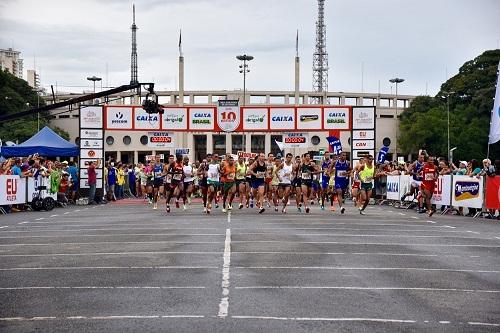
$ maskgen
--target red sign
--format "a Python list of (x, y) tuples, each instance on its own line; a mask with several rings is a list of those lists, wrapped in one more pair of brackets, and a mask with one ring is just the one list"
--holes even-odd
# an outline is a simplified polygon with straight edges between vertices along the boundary
[(242, 157), (246, 159), (250, 158), (254, 158), (259, 154), (255, 153), (251, 153), (240, 151), (238, 151), (237, 154), (239, 158)]
[(150, 140), (153, 143), (171, 143), (172, 141), (172, 137), (166, 136), (159, 136), (155, 137), (151, 137)]
[(284, 139), (284, 143), (306, 143), (306, 138), (304, 137), (285, 137)]
[(486, 208), (489, 209), (500, 209), (500, 176), (491, 177), (487, 176), (489, 177), (486, 177)]

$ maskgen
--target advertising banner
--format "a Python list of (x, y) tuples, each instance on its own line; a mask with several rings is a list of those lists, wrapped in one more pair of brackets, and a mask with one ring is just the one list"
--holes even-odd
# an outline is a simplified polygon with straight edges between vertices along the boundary
[(345, 130), (349, 129), (349, 119), (350, 111), (348, 107), (341, 107), (337, 108), (325, 107), (323, 114), (323, 125), (324, 129), (332, 130), (336, 130), (341, 129)]
[(270, 108), (270, 130), (295, 130), (295, 108)]
[(285, 133), (283, 136), (283, 144), (284, 148), (305, 148), (309, 147), (309, 134), (307, 133)]
[(492, 177), (487, 176), (489, 177), (486, 177), (486, 208), (489, 209), (500, 209), (500, 176)]
[(237, 153), (238, 157), (242, 157), (246, 159), (250, 158), (254, 158), (257, 157), (258, 154), (256, 153), (252, 153), (248, 152), (238, 151)]
[[(44, 186), (48, 189), (50, 189), (50, 178), (48, 177), (40, 177), (36, 180), (35, 178), (32, 177), (26, 178), (27, 186), (27, 203), (31, 203), (35, 197), (36, 197), (42, 192), (42, 198), (51, 197), (55, 200), (57, 200), (57, 193), (50, 193), (50, 191), (46, 190), (39, 191), (36, 186)], [(40, 181), (40, 184), (37, 183)]]
[(388, 175), (387, 178), (387, 182), (386, 186), (387, 192), (386, 191), (387, 199), (390, 200), (400, 200), (402, 194), (400, 191), (400, 176), (394, 175)]
[(173, 148), (175, 147), (173, 134), (168, 132), (162, 131), (156, 131), (152, 132), (148, 132), (148, 147), (153, 148), (160, 148), (158, 149), (167, 148)]
[(366, 140), (370, 139), (371, 140), (375, 139), (375, 135), (374, 130), (353, 130), (353, 140)]
[(353, 150), (352, 159), (354, 160), (358, 160), (362, 157), (367, 157), (365, 156), (370, 155), (374, 156), (374, 150), (370, 150), (369, 149), (365, 150)]
[(84, 149), (103, 149), (103, 140), (101, 139), (80, 139), (80, 147)]
[(134, 129), (155, 130), (160, 130), (160, 114), (149, 114), (140, 107), (136, 107), (134, 110)]
[(81, 128), (92, 128), (103, 129), (103, 106), (90, 106), (88, 107), (82, 107), (80, 110), (80, 120)]
[(20, 178), (20, 176), (6, 175), (0, 175), (0, 205), (5, 205), (22, 204), (26, 202), (26, 178)]
[[(411, 189), (411, 186), (412, 176), (408, 175), (403, 175), (401, 176), (400, 177), (400, 197), (407, 193), (409, 193)], [(408, 197), (404, 200), (410, 201), (410, 197)]]
[(214, 130), (214, 108), (190, 108), (189, 111), (190, 124), (189, 127), (190, 130)]
[(240, 115), (239, 100), (218, 100), (217, 117), (217, 124), (222, 131), (227, 132), (233, 132), (239, 127), (240, 123)]
[[(80, 179), (80, 188), (84, 188), (86, 189), (90, 187), (88, 183), (88, 179), (82, 179), (84, 178)], [(96, 188), (98, 189), (103, 188), (103, 179), (98, 179), (100, 178), (96, 179)]]
[[(89, 163), (92, 162), (97, 163), (95, 162), (99, 159), (80, 159), (80, 168), (88, 168)], [(100, 159), (100, 164), (102, 168), (103, 165), (103, 159)], [(101, 168), (100, 170), (102, 170)]]
[(188, 148), (176, 148), (174, 152), (174, 155), (189, 155), (190, 151), (190, 149)]
[(375, 107), (353, 107), (352, 112), (353, 125), (352, 126), (353, 130), (360, 129), (375, 129)]
[(268, 108), (243, 108), (243, 130), (268, 130)]
[(359, 150), (360, 149), (374, 149), (375, 147), (375, 140), (352, 140), (353, 149)]
[(160, 158), (160, 160), (164, 160), (164, 154), (160, 154), (158, 155), (146, 155), (146, 159), (145, 157), (146, 161), (148, 161), (155, 160), (156, 156), (159, 156)]
[(133, 128), (132, 123), (132, 107), (108, 107), (107, 110), (106, 125), (106, 129), (114, 129), (125, 130)]
[(446, 176), (441, 176), (437, 179), (433, 195), (431, 199), (432, 204), (440, 205), (444, 205), (446, 206), (451, 205), (451, 195), (450, 197), (452, 182), (452, 175), (444, 175)]
[(318, 130), (322, 129), (322, 115), (321, 108), (297, 108), (297, 129), (302, 130), (307, 129), (311, 130), (313, 129)]
[(103, 130), (101, 129), (80, 129), (80, 139), (102, 139), (103, 137)]
[(452, 205), (456, 207), (482, 208), (483, 198), (483, 180), (481, 176), (479, 179), (477, 177), (463, 176), (453, 176), (452, 197)]
[(80, 158), (85, 159), (96, 159), (103, 158), (103, 150), (101, 149), (81, 149), (80, 152)]
[(186, 108), (163, 108), (164, 112), (162, 116), (162, 126), (161, 124), (163, 130), (187, 130), (188, 126), (187, 115), (188, 113)]

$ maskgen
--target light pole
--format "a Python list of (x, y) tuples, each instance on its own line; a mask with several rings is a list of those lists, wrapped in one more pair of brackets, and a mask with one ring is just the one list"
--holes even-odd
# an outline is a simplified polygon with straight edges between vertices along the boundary
[(397, 153), (398, 143), (398, 126), (399, 128), (398, 119), (398, 84), (404, 82), (405, 80), (401, 78), (397, 78), (391, 79), (388, 81), (396, 84), (396, 96), (395, 100), (396, 116), (396, 131), (395, 150), (396, 160), (397, 162), (397, 157), (398, 151)]
[(254, 57), (249, 55), (243, 54), (245, 55), (238, 55), (236, 58), (241, 61), (243, 61), (243, 65), (239, 65), (240, 70), (238, 71), (243, 74), (243, 106), (245, 105), (246, 99), (246, 73), (251, 72), (249, 71), (247, 62), (248, 62), (254, 59)]
[(102, 78), (94, 76), (90, 77), (87, 77), (87, 80), (92, 81), (93, 81), (93, 90), (95, 94), (95, 87), (96, 81), (101, 81), (102, 79)]
[(447, 148), (448, 162), (451, 162), (450, 155), (451, 157), (450, 144), (450, 112), (449, 99), (450, 95), (454, 93), (455, 92), (451, 91), (447, 92), (443, 91), (444, 94), (446, 94), (446, 97), (444, 95), (443, 98), (446, 98), (447, 107)]

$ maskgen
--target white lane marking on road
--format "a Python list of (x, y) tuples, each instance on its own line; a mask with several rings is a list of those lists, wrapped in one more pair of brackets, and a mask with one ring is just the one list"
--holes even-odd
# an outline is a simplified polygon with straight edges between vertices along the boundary
[(220, 242), (188, 242), (166, 241), (147, 241), (143, 242), (137, 241), (135, 242), (107, 241), (105, 242), (97, 242), (75, 243), (67, 242), (54, 244), (50, 243), (44, 244), (46, 243), (24, 244), (0, 244), (0, 247), (13, 246), (43, 246), (66, 245), (86, 245), (109, 244), (220, 244)]
[(500, 237), (495, 237), (495, 238), (500, 240)]
[(481, 234), (479, 232), (467, 230), (469, 231), (466, 232), (476, 234)]
[(223, 260), (222, 279), (222, 284), (221, 282), (222, 290), (222, 297), (220, 302), (219, 307), (218, 317), (223, 318), (227, 317), (228, 314), (229, 304), (230, 271), (231, 249), (231, 232), (230, 228), (226, 228), (226, 234)]
[(36, 221), (40, 221), (45, 219), (42, 217), (43, 218), (38, 218), (34, 220)]
[(57, 214), (52, 215), (50, 216), (51, 218), (60, 216)]
[(91, 289), (149, 289), (160, 289), (158, 290), (165, 289), (204, 289), (207, 287), (201, 286), (31, 286), (29, 287), (4, 287), (0, 288), (0, 290), (56, 290)]
[(72, 211), (74, 212), (80, 212), (80, 210), (78, 209), (76, 210)]
[[(354, 242), (337, 242), (329, 241), (307, 242), (283, 241), (268, 241), (270, 240), (262, 241), (252, 241), (233, 241), (233, 243), (280, 243), (287, 244), (291, 243), (296, 244), (330, 244), (353, 245), (371, 245), (394, 246), (416, 246), (439, 247), (469, 247), (492, 248), (500, 248), (500, 246), (493, 245), (471, 244), (423, 244), (401, 243), (392, 243)], [(0, 245), (1, 246), (5, 245)]]
[(1, 226), (0, 229), (7, 228), (7, 226)]
[(419, 219), (419, 217), (413, 216), (410, 218), (415, 219)]
[(230, 223), (231, 223), (231, 211), (228, 211), (227, 216), (227, 222)]
[[(141, 234), (131, 233), (119, 233), (117, 234), (91, 234), (69, 235), (42, 235), (30, 236), (32, 235), (26, 236), (16, 236), (0, 237), (0, 239), (12, 239), (35, 238), (59, 238), (82, 237), (104, 237), (127, 236), (205, 236), (224, 236), (224, 234), (184, 234), (162, 233)], [(458, 238), (463, 238), (478, 239), (473, 237), (455, 237)], [(450, 238), (448, 237), (456, 238), (452, 236), (443, 236), (443, 238)], [(441, 238), (440, 236), (428, 236), (434, 238), (434, 237)], [(406, 236), (408, 237), (412, 237), (414, 236)], [(415, 236), (416, 237), (420, 236)]]
[(425, 288), (397, 287), (357, 287), (353, 286), (349, 287), (335, 286), (245, 286), (241, 287), (235, 287), (235, 289), (295, 289), (330, 290), (380, 290), (395, 291), (399, 290), (404, 291), (419, 291), (442, 292), (455, 292), (478, 293), (500, 293), (500, 290), (483, 290), (465, 289), (443, 288)]
[(395, 323), (415, 323), (418, 322), (414, 320), (398, 319), (370, 318), (323, 318), (317, 317), (319, 318), (309, 317), (280, 317), (258, 316), (231, 316), (231, 318), (238, 319), (252, 319), (275, 320), (279, 320), (302, 321), (324, 321), (347, 322), (372, 322)]
[(452, 322), (448, 321), (439, 321), (440, 324), (449, 324)]
[(427, 220), (426, 222), (435, 224), (436, 222), (435, 221)]
[(448, 228), (455, 229), (456, 227), (446, 225), (442, 227)]
[(82, 266), (68, 266), (64, 267), (63, 266), (59, 267), (28, 267), (6, 268), (0, 268), (0, 271), (18, 271), (41, 270), (102, 270), (125, 269), (153, 269), (151, 270), (160, 269), (215, 269), (218, 267), (212, 266), (100, 266), (96, 267)]
[(128, 315), (100, 316), (83, 316), (75, 315), (77, 316), (57, 317), (8, 317), (0, 318), (0, 321), (37, 321), (60, 320), (112, 320), (135, 319), (184, 319), (203, 318), (206, 316), (202, 315)]
[(348, 267), (326, 266), (233, 266), (234, 269), (249, 269), (272, 270), (353, 270), (392, 271), (396, 271), (400, 270), (405, 271), (428, 271), (451, 272), (480, 273), (491, 273), (496, 274), (500, 273), (500, 271), (496, 270), (476, 270), (460, 269), (438, 268), (430, 268), (408, 267)]
[(65, 212), (64, 215), (68, 215), (70, 212)]
[(401, 213), (397, 213), (402, 216), (407, 216), (405, 215), (407, 214), (403, 213), (399, 212)]
[(469, 325), (472, 325), (487, 326), (500, 327), (500, 323), (496, 324), (498, 323), (491, 323), (475, 322), (468, 322)]
[[(36, 254), (14, 254), (0, 255), (0, 257), (41, 257), (50, 256), (48, 257), (57, 256), (93, 256), (116, 255), (118, 256), (123, 255), (134, 255), (168, 254), (195, 254), (206, 255), (219, 254), (224, 253), (219, 251), (138, 251), (136, 252), (100, 252), (78, 253), (58, 253)], [(0, 251), (0, 253), (5, 253), (11, 251)], [(317, 254), (323, 254), (322, 252)], [(425, 254), (421, 256), (426, 256)]]

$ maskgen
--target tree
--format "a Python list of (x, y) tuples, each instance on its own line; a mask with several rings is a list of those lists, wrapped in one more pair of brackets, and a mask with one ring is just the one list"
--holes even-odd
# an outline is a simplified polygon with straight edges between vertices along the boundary
[[(41, 106), (45, 105), (44, 100), (28, 85), (26, 81), (22, 80), (7, 72), (0, 71), (0, 116), (24, 111), (31, 107)], [(9, 121), (5, 121), (0, 124), (0, 138), (3, 142), (8, 141), (18, 142), (20, 143), (28, 139), (37, 133), (38, 123), (37, 115), (31, 115), (18, 119)], [(51, 126), (51, 128), (64, 138), (69, 140), (69, 134), (61, 128)], [(46, 115), (40, 115), (40, 128), (50, 125)]]
[[(450, 108), (450, 148), (457, 147), (453, 157), (460, 160), (483, 159), (487, 153), (490, 117), (496, 88), (498, 64), (500, 60), (500, 50), (492, 50), (485, 52), (473, 60), (467, 62), (459, 69), (459, 73), (441, 85), (441, 89), (435, 97), (419, 96), (414, 99), (410, 107), (406, 109), (401, 116), (399, 141), (400, 147), (404, 154), (414, 154), (421, 148), (425, 148), (430, 154), (447, 157), (447, 101)], [(500, 142), (490, 146), (490, 158), (500, 158)]]

